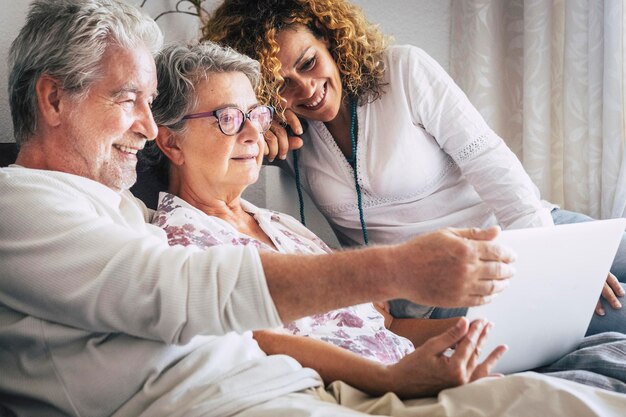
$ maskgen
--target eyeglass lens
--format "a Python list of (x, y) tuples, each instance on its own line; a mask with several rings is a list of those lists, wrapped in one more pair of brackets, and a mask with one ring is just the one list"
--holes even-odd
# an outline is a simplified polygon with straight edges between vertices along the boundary
[(240, 132), (246, 119), (250, 119), (259, 129), (262, 134), (269, 129), (272, 119), (272, 113), (270, 108), (266, 106), (258, 106), (249, 111), (246, 115), (242, 110), (234, 107), (224, 108), (217, 112), (218, 120), (221, 129), (224, 134), (231, 135)]

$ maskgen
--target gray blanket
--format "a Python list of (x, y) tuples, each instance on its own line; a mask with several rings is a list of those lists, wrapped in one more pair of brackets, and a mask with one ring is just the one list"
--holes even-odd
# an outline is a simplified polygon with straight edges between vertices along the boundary
[(535, 369), (536, 372), (573, 381), (592, 386), (626, 394), (626, 335), (614, 332), (608, 332), (586, 337), (580, 345), (578, 349), (563, 357), (553, 364)]

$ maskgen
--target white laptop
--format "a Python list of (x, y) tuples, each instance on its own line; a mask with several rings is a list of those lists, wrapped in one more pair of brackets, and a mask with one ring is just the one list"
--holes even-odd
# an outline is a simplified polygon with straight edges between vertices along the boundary
[(556, 226), (552, 228), (538, 228), (503, 231), (497, 240), (515, 250), (517, 257), (515, 264), (516, 273), (507, 289), (494, 298), (491, 303), (468, 309), (467, 319), (485, 318), (495, 323), (482, 350), (481, 361), (499, 344), (506, 344), (510, 348), (491, 371), (506, 374), (528, 370), (551, 363), (575, 349), (583, 338), (591, 319), (626, 225), (626, 219), (622, 218)]

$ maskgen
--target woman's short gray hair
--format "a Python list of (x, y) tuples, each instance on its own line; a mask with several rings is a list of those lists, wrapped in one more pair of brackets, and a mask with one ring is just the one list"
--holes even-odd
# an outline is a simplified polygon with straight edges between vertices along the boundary
[[(187, 122), (182, 118), (194, 110), (197, 104), (198, 98), (196, 88), (200, 81), (210, 78), (211, 73), (239, 72), (244, 74), (249, 80), (255, 90), (260, 80), (260, 65), (257, 61), (230, 48), (207, 41), (197, 44), (184, 45), (180, 44), (173, 44), (165, 46), (156, 56), (156, 62), (158, 82), (158, 94), (152, 105), (152, 111), (154, 119), (157, 125), (166, 127), (175, 132), (183, 132)], [(152, 167), (157, 173), (162, 181), (167, 181), (168, 159), (161, 153), (159, 148), (152, 141), (144, 150), (142, 154), (142, 163)]]
[(11, 45), (8, 62), (10, 70), (8, 89), (15, 138), (18, 145), (35, 133), (37, 126), (37, 99), (35, 86), (41, 75), (46, 74), (58, 80), (63, 89), (79, 98), (84, 97), (92, 84), (101, 74), (101, 59), (109, 45), (115, 45), (131, 49), (143, 44), (155, 55), (163, 44), (162, 33), (154, 21), (135, 7), (116, 0), (36, 0), (31, 4), (25, 25)]
[(152, 105), (152, 110), (155, 122), (159, 125), (167, 127), (174, 131), (181, 131), (184, 127), (183, 116), (189, 113), (196, 106), (198, 97), (196, 87), (200, 81), (209, 78), (211, 73), (242, 72), (249, 80), (255, 90), (260, 80), (260, 67), (257, 61), (230, 48), (206, 41), (202, 43), (189, 45), (173, 44), (165, 46), (156, 57), (158, 84), (157, 89), (159, 93)]

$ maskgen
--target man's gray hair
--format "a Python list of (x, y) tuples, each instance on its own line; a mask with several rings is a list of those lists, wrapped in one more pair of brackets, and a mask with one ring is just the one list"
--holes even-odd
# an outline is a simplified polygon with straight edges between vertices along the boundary
[[(209, 41), (189, 45), (173, 44), (165, 46), (156, 57), (158, 84), (157, 89), (159, 93), (152, 105), (152, 111), (154, 119), (157, 125), (166, 127), (175, 132), (183, 132), (187, 122), (182, 118), (194, 110), (198, 101), (197, 86), (203, 79), (210, 79), (211, 74), (217, 73), (238, 72), (243, 73), (249, 80), (255, 91), (260, 79), (260, 65), (257, 61), (228, 47), (222, 46)], [(162, 182), (167, 182), (169, 163), (156, 144), (152, 142), (146, 146), (141, 155), (142, 170), (149, 166), (156, 173)]]
[(143, 45), (155, 55), (163, 44), (162, 33), (154, 21), (135, 7), (116, 0), (36, 0), (31, 4), (25, 24), (11, 46), (8, 62), (10, 72), (9, 77), (8, 92), (16, 142), (21, 144), (34, 134), (37, 128), (37, 108), (36, 83), (43, 73), (57, 79), (63, 89), (79, 99), (87, 94), (92, 83), (98, 79), (103, 69), (100, 64), (103, 56), (109, 46), (114, 45), (130, 49)]

